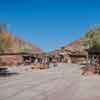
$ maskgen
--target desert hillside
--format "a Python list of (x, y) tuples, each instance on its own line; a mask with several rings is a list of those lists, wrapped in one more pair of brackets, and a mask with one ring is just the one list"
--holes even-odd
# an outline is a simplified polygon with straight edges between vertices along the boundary
[(0, 51), (7, 53), (12, 53), (25, 52), (27, 51), (35, 53), (41, 53), (42, 51), (40, 48), (30, 43), (26, 42), (23, 40), (17, 37), (16, 37), (9, 33), (5, 32), (0, 32), (0, 45), (1, 43), (0, 48), (1, 50)]

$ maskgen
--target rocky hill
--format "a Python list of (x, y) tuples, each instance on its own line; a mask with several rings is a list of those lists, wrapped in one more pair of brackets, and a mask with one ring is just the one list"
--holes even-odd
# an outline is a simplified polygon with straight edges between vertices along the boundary
[(84, 43), (84, 39), (79, 39), (81, 40), (77, 40), (69, 44), (64, 46), (65, 51), (66, 50), (69, 50), (73, 52), (77, 51), (81, 51), (80, 52), (85, 50)]
[(13, 37), (14, 45), (15, 49), (16, 47), (17, 52), (28, 52), (28, 51), (32, 53), (42, 53), (42, 50), (38, 47), (37, 46), (30, 43), (28, 43), (25, 41), (19, 38), (15, 37)]
[[(26, 52), (27, 51), (31, 52), (31, 53), (42, 53), (42, 50), (38, 47), (30, 43), (26, 42), (24, 40), (21, 39), (12, 35), (10, 33), (7, 33), (7, 32), (2, 32), (2, 33), (0, 33), (1, 34), (3, 35), (3, 38), (5, 38), (6, 42), (10, 42), (10, 43), (8, 43), (9, 44), (11, 45), (8, 48), (3, 48), (5, 53), (18, 53), (18, 52)], [(5, 45), (4, 40), (1, 41), (1, 40), (0, 41), (2, 43), (2, 46), (4, 44)], [(8, 36), (10, 40), (8, 40)], [(7, 45), (7, 43), (6, 44)], [(8, 41), (7, 40), (8, 40)]]
[(56, 55), (63, 52), (67, 53), (65, 52), (69, 53), (74, 54), (86, 54), (85, 48), (84, 45), (84, 39), (79, 39), (81, 40), (77, 40), (71, 43), (64, 46), (53, 51), (52, 51), (48, 53), (52, 55)]

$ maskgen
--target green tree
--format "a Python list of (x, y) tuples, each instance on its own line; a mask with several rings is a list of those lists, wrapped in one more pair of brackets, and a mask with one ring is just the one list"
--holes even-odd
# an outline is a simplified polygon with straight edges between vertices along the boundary
[(93, 29), (86, 33), (85, 38), (85, 46), (87, 49), (94, 48), (100, 48), (100, 27), (97, 27)]

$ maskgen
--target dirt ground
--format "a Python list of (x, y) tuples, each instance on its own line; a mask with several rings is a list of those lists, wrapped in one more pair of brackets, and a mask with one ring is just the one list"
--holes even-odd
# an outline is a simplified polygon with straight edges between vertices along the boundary
[(96, 75), (88, 76), (81, 76), (80, 71), (80, 65), (70, 64), (60, 64), (56, 67), (51, 67), (50, 69), (40, 70), (31, 70), (21, 71), (24, 67), (21, 70), (20, 68), (22, 67), (16, 68), (15, 68), (11, 71), (19, 72), (19, 74), (14, 75), (6, 77), (0, 77), (0, 100), (100, 100), (100, 76)]

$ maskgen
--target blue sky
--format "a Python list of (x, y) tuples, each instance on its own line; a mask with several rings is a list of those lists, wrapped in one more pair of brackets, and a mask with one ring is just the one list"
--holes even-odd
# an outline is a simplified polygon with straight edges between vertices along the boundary
[(56, 48), (58, 48), (65, 45), (66, 44), (70, 43), (70, 42), (80, 38), (80, 37), (84, 36), (84, 34), (90, 27), (95, 25), (96, 24), (100, 24), (100, 0), (0, 0), (0, 23), (4, 23), (9, 24), (8, 27), (9, 27), (9, 31), (16, 36), (20, 37), (25, 40), (32, 43), (37, 45), (45, 51), (50, 51)]

